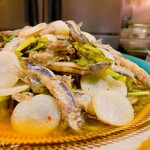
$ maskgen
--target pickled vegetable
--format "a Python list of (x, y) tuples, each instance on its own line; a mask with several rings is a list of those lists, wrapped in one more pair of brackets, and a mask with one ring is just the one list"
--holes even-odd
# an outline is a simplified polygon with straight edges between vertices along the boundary
[(134, 118), (134, 110), (131, 104), (127, 98), (121, 94), (113, 90), (105, 90), (107, 89), (99, 91), (95, 94), (92, 100), (92, 104), (96, 114), (97, 118), (102, 121), (109, 124), (116, 126), (122, 126), (127, 124), (131, 122)]
[(52, 97), (48, 95), (40, 94), (35, 96), (30, 100), (28, 100), (20, 102), (15, 108), (12, 115), (11, 120), (13, 128), (17, 131), (23, 134), (40, 135), (49, 133), (55, 129), (59, 123), (60, 117), (60, 112), (58, 107), (53, 97)]

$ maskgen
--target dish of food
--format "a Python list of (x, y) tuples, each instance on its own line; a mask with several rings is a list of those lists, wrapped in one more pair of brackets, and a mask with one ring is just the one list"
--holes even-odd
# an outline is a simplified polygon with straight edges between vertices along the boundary
[(111, 46), (102, 44), (100, 40), (96, 40), (94, 36), (86, 32), (81, 31), (80, 26), (73, 21), (64, 21), (58, 20), (48, 24), (42, 23), (32, 27), (28, 26), (14, 31), (2, 31), (0, 35), (4, 39), (0, 44), (0, 66), (1, 70), (0, 75), (1, 82), (0, 83), (0, 140), (1, 146), (5, 146), (16, 145), (21, 146), (25, 144), (33, 145), (52, 144), (56, 144), (75, 142), (77, 143), (85, 140), (100, 139), (112, 137), (128, 131), (134, 130), (149, 123), (150, 105), (150, 75), (136, 64), (129, 60), (124, 58), (121, 53), (113, 49)]

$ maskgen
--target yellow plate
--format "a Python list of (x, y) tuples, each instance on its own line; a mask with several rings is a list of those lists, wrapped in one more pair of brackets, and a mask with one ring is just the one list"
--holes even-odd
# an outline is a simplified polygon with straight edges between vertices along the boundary
[[(59, 149), (72, 148), (86, 146), (91, 147), (98, 144), (99, 145), (104, 142), (106, 142), (111, 139), (117, 138), (135, 131), (139, 130), (139, 129), (150, 125), (150, 100), (146, 95), (142, 101), (139, 100), (139, 103), (134, 107), (135, 111), (135, 119), (129, 124), (125, 126), (120, 127), (116, 127), (104, 124), (99, 122), (95, 124), (93, 123), (93, 119), (90, 123), (89, 121), (90, 126), (87, 126), (85, 130), (84, 129), (82, 133), (75, 133), (71, 130), (68, 130), (68, 133), (64, 132), (56, 132), (41, 136), (29, 136), (21, 134), (18, 133), (13, 130), (10, 124), (10, 118), (6, 119), (1, 119), (8, 115), (7, 113), (11, 114), (12, 109), (9, 105), (9, 111), (5, 112), (4, 110), (0, 108), (0, 116), (4, 116), (0, 118), (0, 149), (13, 149), (17, 150), (24, 149), (30, 149), (32, 146), (32, 149), (55, 149)], [(147, 63), (145, 67), (141, 66), (145, 70), (150, 64)], [(4, 108), (8, 108), (7, 103), (4, 106)], [(145, 64), (145, 60), (139, 63)]]
[(88, 130), (86, 130), (81, 133), (75, 133), (71, 130), (66, 135), (66, 132), (56, 132), (45, 135), (39, 136), (29, 136), (21, 134), (18, 133), (13, 130), (10, 124), (10, 120), (9, 119), (4, 121), (1, 120), (0, 125), (0, 147), (4, 148), (12, 148), (12, 146), (19, 149), (19, 148), (26, 147), (39, 147), (41, 148), (47, 146), (45, 147), (50, 147), (54, 149), (65, 148), (69, 148), (88, 145), (92, 144), (96, 144), (111, 139), (119, 137), (137, 130), (146, 126), (150, 125), (150, 100), (146, 100), (147, 98), (145, 97), (145, 101), (144, 103), (142, 102), (135, 106), (135, 119), (129, 124), (125, 126), (120, 127), (116, 127), (100, 123), (96, 124), (96, 128), (94, 123), (93, 122), (89, 122), (89, 123), (91, 127), (87, 126)]

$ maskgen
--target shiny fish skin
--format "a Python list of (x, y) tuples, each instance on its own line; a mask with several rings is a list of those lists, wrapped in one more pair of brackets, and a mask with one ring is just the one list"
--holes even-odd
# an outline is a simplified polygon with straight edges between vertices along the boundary
[(90, 64), (85, 67), (82, 67), (78, 65), (73, 62), (55, 62), (53, 63), (48, 65), (48, 68), (55, 71), (60, 72), (66, 72), (74, 74), (85, 75), (92, 74), (97, 72), (103, 69), (105, 70), (106, 69), (110, 67), (111, 66), (111, 62), (99, 62), (95, 64)]
[(25, 63), (27, 64), (25, 64), (27, 68), (41, 72), (41, 73), (50, 77), (55, 77), (54, 73), (50, 70), (49, 69), (43, 68), (41, 67), (28, 62)]
[(94, 107), (93, 109), (92, 102), (92, 96), (91, 96), (87, 94), (82, 91), (77, 90), (73, 92), (75, 93), (74, 94), (76, 98), (76, 101), (79, 106), (80, 107), (87, 112), (87, 113), (95, 116)]
[(70, 29), (70, 32), (72, 40), (77, 41), (82, 43), (86, 43), (90, 44), (90, 41), (82, 34), (80, 29), (76, 23), (74, 21), (70, 20), (68, 21), (66, 21), (66, 23)]
[(31, 69), (34, 75), (35, 73), (39, 79), (40, 80), (42, 84), (44, 84), (52, 95), (56, 98), (60, 108), (61, 108), (62, 114), (66, 117), (69, 124), (71, 128), (75, 130), (79, 130), (82, 125), (83, 125), (84, 121), (81, 115), (80, 109), (77, 106), (74, 99), (75, 99), (74, 95), (73, 94), (67, 85), (62, 81), (57, 79), (57, 78), (51, 70), (38, 66), (35, 65), (30, 63), (26, 63), (27, 68)]

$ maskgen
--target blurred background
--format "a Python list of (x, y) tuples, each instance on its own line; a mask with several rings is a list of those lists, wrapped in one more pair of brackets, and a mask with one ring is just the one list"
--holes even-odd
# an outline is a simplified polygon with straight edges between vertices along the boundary
[(0, 0), (0, 30), (11, 30), (24, 27), (24, 26), (29, 25), (33, 26), (41, 22), (49, 22), (60, 19), (64, 20), (75, 20), (76, 24), (77, 23), (83, 22), (82, 30), (89, 32), (94, 35), (98, 39), (102, 39), (103, 44), (110, 44), (111, 46), (119, 51), (144, 59), (146, 59), (150, 53), (150, 0)]

